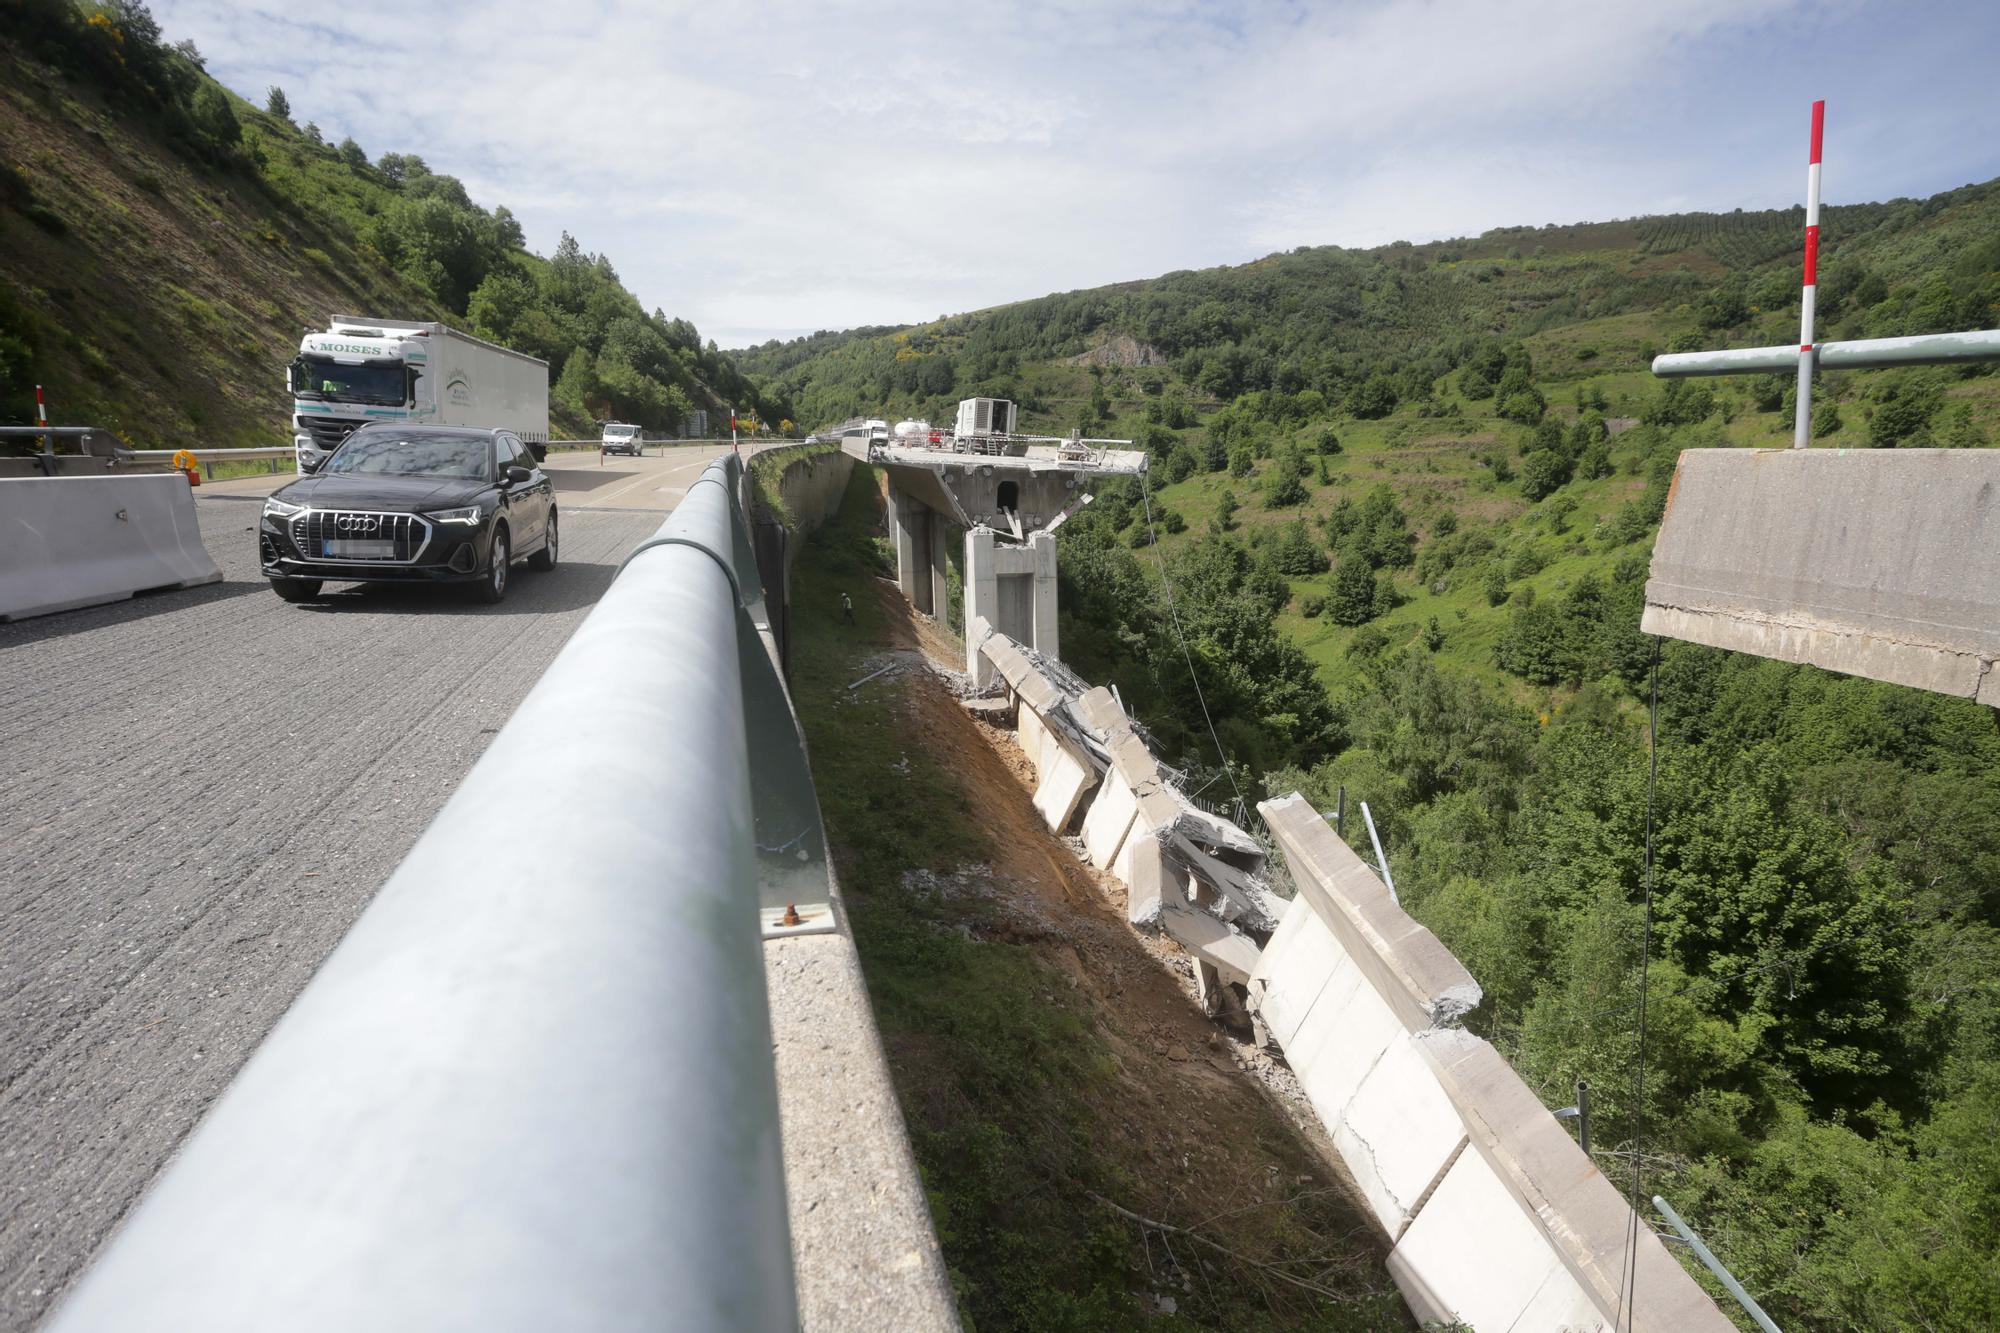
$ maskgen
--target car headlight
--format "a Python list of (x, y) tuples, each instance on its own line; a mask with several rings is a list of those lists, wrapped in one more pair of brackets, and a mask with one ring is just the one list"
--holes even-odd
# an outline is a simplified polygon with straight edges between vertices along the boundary
[(274, 497), (267, 497), (264, 502), (263, 511), (264, 516), (280, 519), (290, 518), (305, 511), (307, 506), (290, 504)]
[(482, 521), (482, 512), (480, 506), (472, 505), (463, 507), (433, 512), (427, 516), (434, 521), (440, 523), (458, 523), (470, 525), (476, 525)]

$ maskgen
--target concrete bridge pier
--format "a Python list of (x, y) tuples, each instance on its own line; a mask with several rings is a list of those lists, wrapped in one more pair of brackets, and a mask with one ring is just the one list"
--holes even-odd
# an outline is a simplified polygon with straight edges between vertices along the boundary
[[(970, 627), (980, 618), (1009, 637), (1053, 660), (1060, 660), (1057, 621), (1056, 536), (1050, 531), (1033, 532), (1025, 545), (999, 543), (994, 529), (981, 524), (968, 530), (965, 540), (964, 587), (966, 625)], [(994, 683), (994, 670), (967, 628), (968, 670), (977, 688), (986, 689)]]
[(887, 525), (896, 553), (897, 577), (902, 596), (921, 611), (929, 612), (930, 579), (928, 574), (929, 546), (922, 518), (929, 511), (891, 482), (887, 489)]
[(889, 529), (896, 548), (898, 582), (903, 595), (917, 610), (943, 622), (948, 621), (950, 600), (950, 556), (958, 526), (951, 518), (908, 493), (892, 481), (887, 489)]

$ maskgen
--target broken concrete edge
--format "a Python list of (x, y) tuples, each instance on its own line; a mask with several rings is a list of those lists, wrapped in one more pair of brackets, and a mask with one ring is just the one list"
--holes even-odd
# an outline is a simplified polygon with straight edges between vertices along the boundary
[[(1546, 1236), (1554, 1253), (1605, 1315), (1615, 1319), (1625, 1287), (1624, 1266), (1633, 1228), (1629, 1204), (1494, 1046), (1463, 1029), (1439, 1028), (1412, 1034), (1414, 1044), (1466, 1127), (1469, 1139), (1525, 1213)], [(1726, 1333), (1735, 1327), (1646, 1225), (1639, 1225), (1634, 1285), (1645, 1296), (1633, 1311), (1633, 1329)]]
[(1455, 1024), (1480, 1003), (1484, 993), (1469, 972), (1439, 940), (1398, 905), (1374, 871), (1354, 853), (1310, 803), (1295, 792), (1290, 796), (1260, 803), (1258, 809), (1291, 870), (1296, 888), (1411, 1031)]
[(1757, 450), (1689, 449), (1680, 454), (1650, 564), (1643, 628), (1652, 633), (2000, 705), (2000, 682), (1992, 668), (2000, 654), (2000, 454), (1990, 450)]
[(1246, 985), (1259, 960), (1260, 949), (1254, 940), (1201, 909), (1181, 903), (1163, 903), (1160, 908), (1160, 920), (1164, 928), (1199, 960), (1216, 968), (1226, 980)]
[[(1064, 708), (1068, 702), (1064, 692), (1034, 664), (1025, 648), (1005, 633), (987, 626), (979, 650), (994, 667), (1009, 688), (1046, 718)], [(978, 624), (987, 624), (982, 618)]]
[(1108, 688), (1096, 685), (1088, 690), (1075, 701), (1072, 708), (1077, 719), (1089, 732), (1092, 739), (1107, 749), (1119, 738), (1131, 732), (1131, 721)]
[(2000, 673), (1994, 673), (1995, 659), (1930, 643), (1901, 642), (1874, 634), (1854, 624), (1812, 622), (1801, 616), (1760, 615), (1743, 608), (1723, 610), (1673, 604), (1688, 597), (1683, 589), (1663, 587), (1656, 581), (1648, 583), (1641, 627), (1645, 633), (1776, 660), (1809, 665), (2000, 707)]
[(1234, 915), (1226, 915), (1225, 919), (1237, 922), (1268, 937), (1282, 918), (1286, 904), (1255, 878), (1253, 873), (1211, 855), (1177, 829), (1166, 830), (1161, 846), (1165, 854), (1202, 882), (1214, 888), (1235, 910)]

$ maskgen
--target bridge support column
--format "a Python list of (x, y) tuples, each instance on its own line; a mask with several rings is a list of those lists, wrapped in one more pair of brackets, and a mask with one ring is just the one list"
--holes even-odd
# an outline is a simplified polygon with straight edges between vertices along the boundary
[(929, 545), (924, 529), (924, 518), (928, 511), (921, 503), (899, 489), (892, 481), (887, 490), (889, 533), (896, 549), (898, 583), (904, 598), (918, 610), (927, 611), (931, 588), (928, 572)]
[(956, 525), (944, 515), (934, 510), (928, 511), (929, 559), (931, 614), (942, 624), (949, 624), (950, 590), (949, 585), (950, 549)]
[(1029, 547), (1033, 561), (1032, 646), (1052, 660), (1060, 660), (1057, 620), (1058, 598), (1056, 537), (1052, 531), (1038, 531), (1030, 536)]
[[(1034, 533), (1026, 546), (999, 542), (994, 529), (981, 525), (966, 532), (964, 568), (964, 619), (967, 626), (982, 616), (993, 628), (1051, 659), (1059, 660), (1055, 535), (1047, 532)], [(991, 683), (994, 672), (968, 640), (968, 670), (979, 688)]]

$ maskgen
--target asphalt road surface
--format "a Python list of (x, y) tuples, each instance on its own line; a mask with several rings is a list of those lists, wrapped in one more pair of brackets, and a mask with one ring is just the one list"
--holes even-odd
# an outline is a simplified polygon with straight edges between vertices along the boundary
[(564, 516), (561, 566), (543, 575), (518, 567), (505, 603), (477, 608), (451, 589), (330, 585), (323, 603), (283, 604), (256, 573), (253, 534), (261, 493), (288, 478), (204, 487), (197, 505), (205, 543), (226, 574), (221, 584), (0, 626), (0, 1152), (0, 1330), (30, 1328), (74, 1278), (358, 915), (609, 583), (624, 555), (657, 526), (715, 450), (596, 467), (595, 455), (553, 459)]

